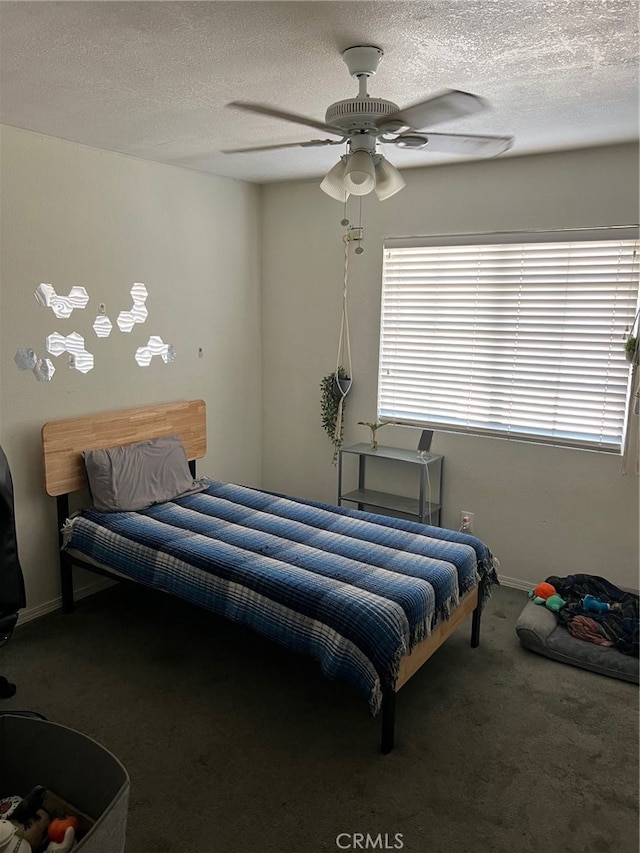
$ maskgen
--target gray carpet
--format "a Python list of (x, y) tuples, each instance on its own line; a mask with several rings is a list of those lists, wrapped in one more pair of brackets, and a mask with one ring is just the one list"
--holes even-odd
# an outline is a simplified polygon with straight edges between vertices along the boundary
[[(52, 614), (19, 628), (0, 654), (0, 671), (19, 684), (17, 696), (1, 702), (0, 710), (30, 709), (94, 737), (119, 757), (131, 775), (127, 853), (312, 853), (340, 850), (335, 839), (342, 833), (383, 834), (376, 849), (401, 849), (415, 853), (526, 853), (638, 853), (638, 688), (632, 685), (548, 660), (519, 647), (514, 626), (527, 594), (512, 589), (498, 588), (484, 613), (480, 648), (469, 648), (470, 623), (462, 627), (397, 695), (396, 749), (388, 756), (379, 755), (379, 721), (369, 717), (366, 702), (347, 686), (324, 679), (313, 662), (284, 651), (253, 634), (155, 592), (120, 585), (81, 602), (73, 615)], [(343, 849), (355, 849), (346, 834), (339, 836)]]

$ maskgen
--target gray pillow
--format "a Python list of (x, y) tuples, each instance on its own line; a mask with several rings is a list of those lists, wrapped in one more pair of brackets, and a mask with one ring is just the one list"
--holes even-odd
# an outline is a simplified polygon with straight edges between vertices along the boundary
[(83, 456), (94, 509), (101, 511), (136, 511), (185, 494), (202, 491), (206, 486), (192, 478), (182, 440), (177, 436), (168, 436), (117, 447), (83, 451)]

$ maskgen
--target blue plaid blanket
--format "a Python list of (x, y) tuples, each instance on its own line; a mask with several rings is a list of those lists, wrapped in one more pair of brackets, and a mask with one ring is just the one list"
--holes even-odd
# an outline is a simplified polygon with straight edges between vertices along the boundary
[(383, 689), (394, 684), (401, 659), (459, 604), (459, 598), (485, 578), (485, 593), (497, 579), (494, 560), (488, 548), (473, 536), (404, 520), (260, 491), (237, 485), (208, 480), (206, 491), (153, 506), (140, 512), (107, 513), (85, 510), (65, 522), (63, 547), (79, 558), (84, 556), (151, 587), (157, 588), (247, 626), (291, 649), (316, 658), (325, 675), (346, 680), (367, 697), (372, 714), (379, 712)]

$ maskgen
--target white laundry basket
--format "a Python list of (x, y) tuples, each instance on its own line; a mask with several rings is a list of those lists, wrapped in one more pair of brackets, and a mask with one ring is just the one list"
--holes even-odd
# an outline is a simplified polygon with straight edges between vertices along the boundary
[(7, 713), (0, 716), (0, 796), (25, 795), (39, 785), (49, 789), (95, 821), (94, 825), (73, 849), (79, 853), (124, 853), (130, 780), (127, 771), (115, 756), (93, 739), (65, 726), (32, 716)]

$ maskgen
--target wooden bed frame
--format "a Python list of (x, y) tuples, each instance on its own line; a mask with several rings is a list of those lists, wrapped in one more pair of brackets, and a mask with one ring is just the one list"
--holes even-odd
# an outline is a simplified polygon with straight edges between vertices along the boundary
[[(70, 512), (69, 494), (88, 488), (81, 451), (116, 446), (167, 435), (179, 435), (185, 447), (192, 474), (196, 476), (196, 461), (206, 454), (206, 405), (201, 399), (154, 405), (47, 422), (42, 428), (45, 486), (47, 493), (57, 499), (57, 510), (61, 588), (63, 612), (69, 613), (74, 610), (73, 565), (119, 580), (123, 578), (91, 563), (71, 556), (62, 550), (62, 527)], [(468, 616), (472, 615), (471, 647), (479, 646), (482, 594), (479, 586), (465, 594), (449, 620), (439, 623), (429, 636), (413, 648), (412, 653), (403, 657), (395, 686), (384, 690), (382, 705), (382, 730), (381, 751), (386, 754), (394, 748), (395, 698), (397, 692), (420, 668)]]

